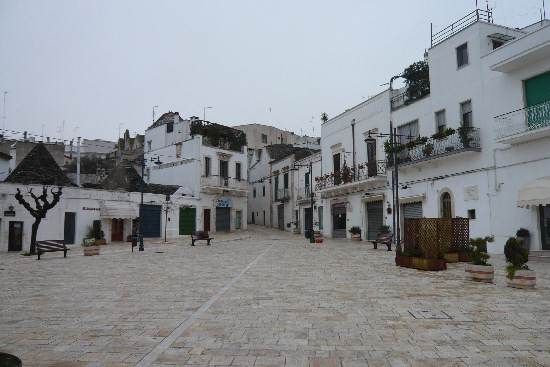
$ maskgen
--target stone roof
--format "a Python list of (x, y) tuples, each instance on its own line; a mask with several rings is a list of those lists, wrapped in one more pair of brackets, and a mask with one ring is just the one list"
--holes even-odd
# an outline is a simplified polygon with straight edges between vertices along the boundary
[(147, 130), (157, 127), (170, 122), (174, 122), (174, 117), (177, 116), (177, 121), (182, 122), (180, 121), (185, 121), (180, 117), (179, 112), (174, 112), (170, 111), (166, 113), (165, 113), (156, 120)]
[(302, 159), (318, 152), (319, 150), (300, 147), (296, 147), (291, 144), (273, 144), (265, 147), (267, 150), (271, 159), (271, 163), (278, 161), (287, 157), (293, 154), (295, 155), (295, 159), (298, 160)]
[(151, 193), (156, 194), (171, 195), (178, 190), (179, 186), (175, 185), (147, 184), (143, 181), (140, 175), (131, 163), (127, 161), (123, 161), (114, 168), (100, 185), (100, 189), (111, 190), (123, 190), (129, 192), (141, 192), (143, 186), (143, 193)]
[(5, 182), (28, 184), (52, 185), (61, 186), (75, 186), (59, 166), (54, 159), (43, 143), (38, 143), (25, 157), (14, 170), (5, 180)]

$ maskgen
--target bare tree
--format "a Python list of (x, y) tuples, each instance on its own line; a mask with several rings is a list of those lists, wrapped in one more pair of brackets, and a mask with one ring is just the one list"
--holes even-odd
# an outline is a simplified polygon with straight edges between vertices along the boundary
[(62, 195), (62, 188), (58, 187), (57, 193), (52, 188), (51, 193), (54, 196), (50, 203), (47, 199), (48, 195), (48, 188), (44, 185), (42, 193), (40, 196), (36, 196), (30, 188), (29, 192), (30, 196), (34, 199), (36, 208), (33, 208), (24, 198), (19, 188), (17, 188), (17, 193), (15, 196), (16, 200), (36, 219), (32, 226), (31, 243), (29, 252), (33, 254), (36, 250), (36, 240), (38, 228), (42, 219), (46, 217), (46, 213), (58, 203), (61, 195)]

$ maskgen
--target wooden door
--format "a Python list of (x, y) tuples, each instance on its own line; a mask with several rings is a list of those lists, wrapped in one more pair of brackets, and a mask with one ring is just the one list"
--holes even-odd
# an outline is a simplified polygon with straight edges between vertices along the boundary
[(22, 251), (23, 222), (17, 221), (9, 221), (9, 236), (8, 251)]
[(75, 242), (75, 235), (76, 217), (76, 213), (74, 212), (65, 212), (64, 227), (64, 238), (65, 244), (74, 244)]
[(123, 224), (124, 220), (122, 219), (114, 218), (116, 219), (112, 219), (112, 226), (111, 241), (123, 241), (123, 232), (124, 226)]
[(204, 229), (202, 230), (206, 231), (210, 231), (211, 229), (211, 220), (210, 216), (211, 212), (211, 209), (204, 209), (203, 214), (204, 224), (203, 222)]

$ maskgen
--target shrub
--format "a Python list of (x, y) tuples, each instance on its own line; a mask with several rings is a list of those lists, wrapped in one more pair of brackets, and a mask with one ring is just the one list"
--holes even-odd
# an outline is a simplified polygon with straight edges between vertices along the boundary
[(448, 136), (453, 135), (456, 131), (455, 129), (451, 128), (447, 128), (444, 132), (444, 136)]
[(361, 234), (361, 228), (357, 226), (354, 226), (349, 229), (349, 232), (354, 235)]
[(483, 238), (479, 237), (470, 239), (469, 241), (468, 254), (470, 260), (472, 264), (477, 265), (489, 266), (492, 265), (486, 262), (490, 257), (490, 255), (486, 253), (487, 249), (487, 242), (494, 242), (494, 237), (488, 237)]
[(521, 227), (516, 233), (516, 237), (530, 237), (530, 233), (528, 229)]
[(383, 225), (379, 227), (379, 232), (383, 234), (390, 233), (390, 227), (386, 225)]
[(507, 264), (508, 264), (506, 268), (507, 272), (507, 276), (509, 279), (513, 279), (516, 270), (529, 270), (529, 268), (525, 265), (528, 261), (528, 254), (527, 250), (523, 244), (522, 240), (513, 237), (509, 237), (504, 248), (504, 252), (506, 259)]
[(99, 220), (94, 220), (92, 224), (92, 226), (88, 226), (87, 229), (86, 238), (103, 239), (105, 234), (102, 230), (101, 225), (101, 221)]
[(434, 149), (434, 145), (432, 143), (428, 143), (423, 147), (422, 151), (425, 156), (430, 156)]

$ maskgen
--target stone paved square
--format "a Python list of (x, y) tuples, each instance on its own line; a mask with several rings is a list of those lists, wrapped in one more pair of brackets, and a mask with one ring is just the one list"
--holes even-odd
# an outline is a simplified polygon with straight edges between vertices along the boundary
[(318, 366), (550, 366), (550, 264), (530, 262), (529, 266), (537, 272), (537, 287), (533, 290), (519, 290), (506, 287), (503, 255), (493, 255), (490, 261), (495, 267), (495, 284), (474, 283), (465, 279), (464, 264), (449, 264), (446, 272), (426, 272), (394, 266), (394, 252), (374, 250), (370, 244), (328, 239), (322, 244), (311, 244), (301, 236), (250, 225), (249, 231), (216, 236), (212, 246), (189, 246), (187, 240), (177, 243), (147, 242), (145, 252), (131, 252), (129, 244), (106, 245), (99, 256), (83, 257), (80, 247), (72, 247), (67, 259), (61, 253), (47, 253), (40, 261), (14, 253), (0, 253), (0, 350), (21, 357), (24, 367), (48, 366)]

